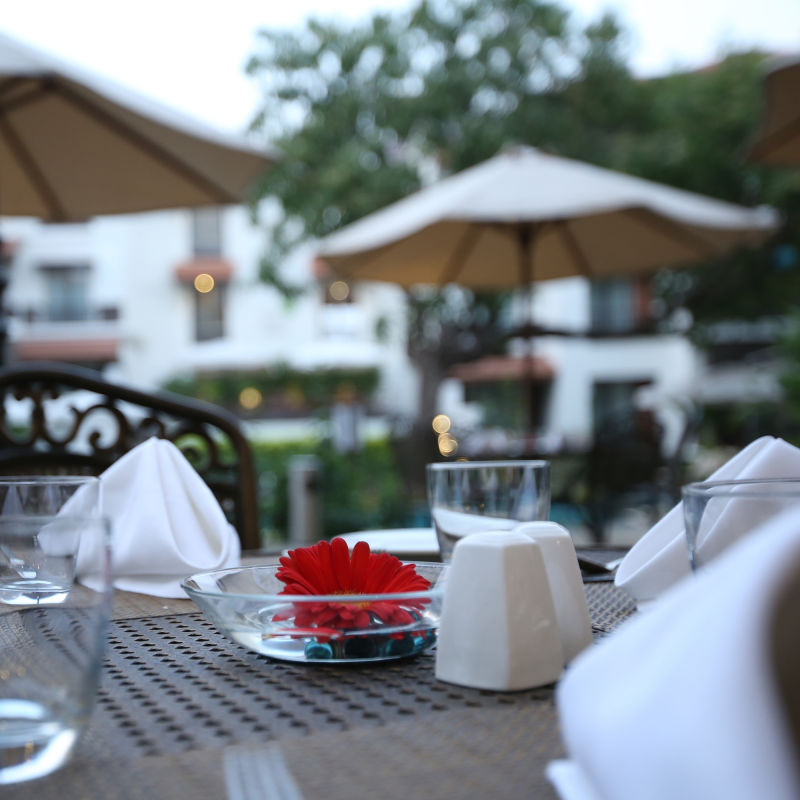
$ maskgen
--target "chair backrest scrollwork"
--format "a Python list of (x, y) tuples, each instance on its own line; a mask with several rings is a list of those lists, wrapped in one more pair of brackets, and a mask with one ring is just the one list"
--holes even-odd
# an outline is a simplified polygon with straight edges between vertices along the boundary
[(53, 474), (64, 473), (99, 474), (125, 453), (151, 436), (168, 439), (177, 446), (211, 489), (239, 534), (244, 549), (257, 549), (260, 545), (255, 475), (252, 451), (236, 417), (228, 411), (206, 403), (165, 392), (147, 392), (107, 381), (97, 372), (61, 363), (33, 362), (17, 364), (0, 369), (0, 474)]

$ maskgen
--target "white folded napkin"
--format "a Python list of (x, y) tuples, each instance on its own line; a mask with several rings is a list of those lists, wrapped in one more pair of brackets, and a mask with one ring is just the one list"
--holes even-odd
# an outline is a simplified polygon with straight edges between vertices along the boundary
[(800, 519), (790, 510), (768, 520), (750, 536), (736, 543), (700, 573), (669, 590), (652, 609), (639, 614), (605, 640), (576, 659), (557, 688), (556, 701), (569, 762), (555, 762), (547, 772), (565, 800), (591, 797), (579, 787), (587, 782), (603, 800), (706, 800), (710, 798), (792, 800), (800, 797), (799, 744), (793, 741), (787, 710), (790, 698), (781, 691), (775, 674), (788, 672), (790, 681), (797, 681), (796, 655), (787, 656), (785, 646), (775, 652), (775, 641), (794, 645), (800, 623)]
[[(637, 601), (650, 601), (655, 599), (665, 590), (690, 573), (687, 545), (685, 537), (682, 502), (671, 510), (633, 546), (621, 563), (615, 575), (615, 584), (624, 589)], [(712, 474), (707, 480), (730, 480), (763, 478), (800, 477), (800, 450), (781, 439), (765, 436), (754, 441)]]
[[(186, 597), (180, 586), (181, 579), (195, 572), (240, 565), (240, 543), (236, 531), (229, 523), (211, 490), (171, 441), (152, 437), (125, 454), (100, 476), (102, 513), (110, 518), (112, 527), (112, 568), (115, 586), (120, 589), (164, 597)], [(99, 554), (82, 550), (78, 555), (77, 572), (82, 583), (92, 586), (91, 574)]]

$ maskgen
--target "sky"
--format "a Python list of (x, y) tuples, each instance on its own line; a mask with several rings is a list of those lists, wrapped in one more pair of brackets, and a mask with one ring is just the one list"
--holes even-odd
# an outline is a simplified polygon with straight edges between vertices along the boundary
[[(253, 49), (258, 28), (299, 28), (309, 15), (346, 22), (368, 18), (376, 10), (401, 11), (417, 4), (411, 0), (225, 0), (213, 4), (195, 0), (125, 0), (117, 3), (106, 0), (28, 0), (4, 3), (0, 0), (0, 31), (114, 81), (228, 132), (243, 132), (257, 107), (258, 92), (255, 80), (244, 74), (244, 66)], [(633, 70), (642, 76), (705, 65), (730, 49), (755, 46), (782, 54), (800, 53), (800, 0), (562, 0), (559, 4), (573, 12), (575, 24), (586, 24), (608, 10), (614, 10), (628, 33), (627, 50)]]

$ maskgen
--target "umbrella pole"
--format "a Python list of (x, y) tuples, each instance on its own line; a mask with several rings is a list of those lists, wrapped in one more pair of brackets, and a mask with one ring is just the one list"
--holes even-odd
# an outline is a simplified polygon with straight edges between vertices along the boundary
[(7, 317), (5, 303), (5, 294), (10, 276), (11, 251), (7, 251), (6, 245), (2, 233), (2, 229), (0, 229), (0, 367), (6, 366), (7, 360)]
[(531, 332), (530, 338), (526, 343), (524, 366), (524, 378), (523, 395), (525, 424), (524, 435), (524, 450), (526, 455), (531, 455), (535, 447), (535, 429), (537, 406), (535, 394), (534, 375), (534, 351), (535, 343), (533, 330), (534, 322), (533, 306), (534, 296), (532, 260), (535, 231), (535, 224), (521, 224), (518, 229), (520, 283), (523, 288), (527, 303), (525, 317), (530, 326)]
[(11, 254), (7, 251), (4, 239), (0, 231), (0, 367), (5, 366), (7, 362), (7, 331), (5, 299), (5, 292), (9, 281), (10, 273), (10, 266)]

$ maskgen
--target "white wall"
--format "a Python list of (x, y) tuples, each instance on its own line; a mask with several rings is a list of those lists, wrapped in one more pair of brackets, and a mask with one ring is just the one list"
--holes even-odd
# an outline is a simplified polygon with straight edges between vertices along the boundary
[[(406, 322), (402, 291), (388, 284), (363, 284), (356, 288), (355, 303), (339, 307), (322, 304), (322, 292), (312, 273), (313, 247), (302, 248), (282, 265), (281, 276), (290, 284), (308, 286), (308, 291), (289, 304), (276, 290), (259, 281), (259, 263), (267, 245), (263, 229), (253, 226), (245, 208), (229, 207), (223, 214), (222, 240), (223, 257), (233, 265), (233, 276), (227, 288), (224, 338), (202, 342), (194, 341), (194, 289), (176, 280), (175, 268), (191, 259), (191, 211), (179, 210), (98, 218), (82, 225), (44, 225), (35, 220), (2, 220), (4, 238), (22, 242), (13, 266), (6, 302), (17, 309), (44, 305), (45, 285), (38, 267), (44, 262), (86, 262), (91, 266), (90, 301), (93, 306), (119, 306), (121, 318), (111, 326), (120, 340), (118, 365), (113, 369), (114, 377), (149, 389), (171, 378), (197, 369), (256, 368), (283, 362), (304, 368), (357, 365), (381, 367), (382, 377), (376, 400), (392, 414), (413, 415), (417, 396), (416, 378), (405, 352)], [(40, 322), (33, 326), (14, 323), (17, 333), (37, 330), (50, 338), (65, 330), (64, 323), (48, 326)], [(388, 338), (383, 342), (376, 339), (376, 326), (381, 316), (388, 320)]]
[[(121, 339), (120, 361), (114, 377), (150, 388), (176, 375), (202, 369), (267, 366), (281, 361), (298, 365), (374, 364), (382, 370), (376, 401), (389, 415), (409, 417), (415, 415), (420, 382), (406, 355), (407, 321), (403, 290), (388, 283), (363, 283), (353, 286), (353, 304), (326, 307), (313, 275), (313, 247), (304, 247), (287, 260), (280, 270), (285, 281), (311, 288), (291, 304), (259, 280), (259, 262), (266, 245), (264, 230), (253, 226), (245, 209), (231, 206), (223, 213), (223, 255), (233, 266), (233, 276), (228, 288), (225, 337), (204, 343), (194, 341), (194, 289), (176, 280), (175, 267), (191, 259), (191, 211), (179, 210), (100, 218), (85, 225), (45, 226), (34, 220), (3, 219), (1, 229), (5, 238), (23, 242), (13, 266), (7, 301), (22, 309), (43, 302), (44, 284), (37, 266), (46, 261), (86, 261), (92, 266), (91, 303), (97, 306), (120, 306), (121, 318), (113, 327)], [(546, 357), (556, 369), (547, 414), (548, 430), (578, 442), (592, 436), (592, 391), (596, 381), (650, 380), (654, 398), (668, 398), (688, 394), (699, 368), (691, 347), (681, 337), (652, 337), (594, 340), (565, 337), (537, 338), (534, 352)], [(582, 331), (588, 327), (590, 310), (589, 282), (576, 278), (536, 285), (534, 301), (537, 322), (546, 327)], [(470, 427), (479, 424), (476, 406), (463, 403), (463, 388), (455, 381), (443, 382), (439, 407), (459, 425)], [(530, 318), (525, 295), (519, 295), (515, 315), (519, 322)], [(387, 320), (387, 339), (379, 342), (375, 332), (379, 319)]]
[(577, 332), (588, 330), (590, 322), (590, 283), (582, 278), (568, 278), (568, 279), (548, 281), (535, 286), (533, 306), (537, 324), (544, 328), (560, 329)]
[(188, 223), (183, 212), (171, 211), (128, 216), (124, 218), (106, 218), (96, 223), (105, 227), (107, 236), (115, 239), (114, 246), (109, 245), (110, 257), (108, 261), (98, 263), (98, 268), (124, 275), (124, 294), (121, 301), (124, 344), (120, 352), (119, 372), (127, 381), (146, 387), (153, 387), (173, 371), (176, 358), (190, 337), (192, 316), (188, 293), (174, 279), (174, 269), (186, 256), (184, 243), (188, 235)]
[[(675, 397), (689, 396), (698, 368), (693, 348), (685, 338), (678, 336), (643, 337), (593, 340), (576, 338), (551, 338), (541, 341), (539, 351), (557, 365), (557, 373), (553, 383), (548, 412), (550, 427), (567, 437), (580, 441), (592, 435), (592, 410), (593, 388), (596, 382), (647, 381), (653, 383), (650, 390), (656, 413), (661, 414), (660, 406), (668, 407)], [(674, 424), (672, 418), (668, 423), (665, 415), (664, 422), (670, 426)]]
[[(379, 365), (382, 369), (381, 380), (376, 399), (378, 404), (398, 415), (410, 417), (415, 415), (419, 393), (419, 379), (407, 356), (407, 335), (408, 319), (406, 311), (404, 291), (395, 285), (372, 282), (355, 286), (354, 300), (364, 309), (366, 317), (365, 326), (366, 332), (376, 344), (380, 352)], [(380, 343), (376, 338), (376, 328), (381, 318), (386, 320), (386, 340)]]

